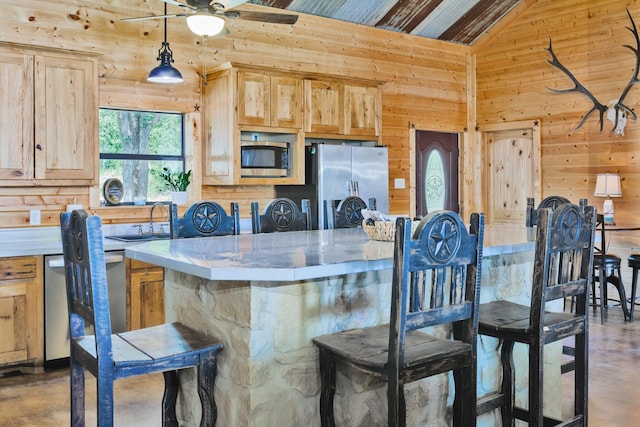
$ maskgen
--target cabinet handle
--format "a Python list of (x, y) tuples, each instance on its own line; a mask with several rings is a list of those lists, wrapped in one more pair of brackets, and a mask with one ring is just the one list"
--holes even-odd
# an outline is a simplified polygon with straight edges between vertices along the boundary
[(36, 144), (36, 149), (38, 150), (42, 150), (42, 146), (40, 144)]

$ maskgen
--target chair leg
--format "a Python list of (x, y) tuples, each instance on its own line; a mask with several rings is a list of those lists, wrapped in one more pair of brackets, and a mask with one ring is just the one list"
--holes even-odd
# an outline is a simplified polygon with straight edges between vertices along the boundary
[(574, 410), (576, 416), (583, 415), (583, 426), (588, 426), (588, 337), (588, 324), (585, 324), (585, 332), (575, 336), (575, 359), (574, 394)]
[(633, 320), (634, 310), (636, 298), (636, 293), (638, 274), (638, 268), (633, 267), (632, 272), (632, 280), (631, 297), (630, 316), (630, 320)]
[(600, 300), (601, 323), (604, 324), (604, 312), (607, 301), (605, 296), (606, 292), (606, 273), (604, 267), (599, 269), (599, 278)]
[(528, 395), (529, 405), (528, 410), (529, 420), (528, 425), (542, 427), (544, 419), (543, 416), (543, 361), (544, 345), (540, 342), (529, 345), (529, 374)]
[(473, 362), (472, 366), (458, 370), (454, 370), (453, 374), (455, 389), (455, 394), (453, 406), (453, 427), (459, 427), (476, 426), (477, 408), (476, 402), (477, 400), (477, 385), (476, 370), (477, 364)]
[(215, 425), (217, 417), (217, 409), (214, 397), (214, 385), (217, 373), (217, 352), (213, 351), (201, 356), (200, 362), (198, 368), (198, 392), (202, 406), (202, 415), (200, 427), (211, 427)]
[(97, 427), (113, 427), (114, 421), (113, 377), (107, 372), (104, 371), (99, 373), (97, 380)]
[(85, 426), (85, 383), (84, 370), (83, 366), (72, 357), (70, 358), (70, 396), (71, 426)]
[(330, 353), (326, 349), (319, 347), (319, 359), (321, 383), (320, 408), (321, 423), (322, 427), (335, 427), (334, 410), (333, 404), (336, 387), (336, 365)]
[(513, 354), (513, 350), (515, 342), (511, 341), (503, 340), (501, 352), (502, 378), (501, 392), (503, 396), (503, 404), (501, 408), (502, 426), (505, 427), (515, 427), (515, 420), (513, 416), (514, 410), (515, 388), (515, 375)]
[(176, 404), (179, 387), (179, 382), (177, 372), (176, 370), (163, 372), (165, 387), (162, 402), (162, 427), (178, 427), (178, 423), (176, 415)]

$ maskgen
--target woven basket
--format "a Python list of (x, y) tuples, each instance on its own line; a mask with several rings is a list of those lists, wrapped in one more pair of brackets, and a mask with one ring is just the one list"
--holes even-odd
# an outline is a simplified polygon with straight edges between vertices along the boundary
[[(395, 235), (395, 226), (396, 222), (395, 221), (376, 221), (374, 225), (367, 225), (363, 220), (362, 227), (363, 229), (370, 239), (382, 241), (394, 241)], [(420, 221), (412, 221), (412, 227), (411, 234), (413, 235)]]

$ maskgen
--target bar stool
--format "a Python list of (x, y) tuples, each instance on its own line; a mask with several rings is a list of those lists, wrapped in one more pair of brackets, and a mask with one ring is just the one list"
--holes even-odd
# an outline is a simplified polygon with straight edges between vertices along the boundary
[(628, 267), (632, 268), (631, 298), (630, 300), (629, 317), (633, 321), (634, 309), (636, 302), (636, 291), (637, 287), (638, 271), (640, 268), (640, 254), (633, 254), (628, 257)]

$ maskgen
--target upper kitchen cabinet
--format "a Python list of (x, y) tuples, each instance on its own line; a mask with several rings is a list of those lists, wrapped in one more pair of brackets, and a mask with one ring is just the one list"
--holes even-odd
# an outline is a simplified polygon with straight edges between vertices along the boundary
[(249, 125), (295, 128), (302, 128), (302, 82), (300, 78), (277, 75), (271, 75), (259, 72), (243, 71), (238, 71), (237, 75), (238, 83), (238, 124)]
[[(304, 183), (304, 137), (302, 131), (302, 79), (296, 77), (244, 67), (233, 66), (227, 64), (219, 70), (206, 75), (203, 100), (203, 117), (205, 133), (203, 168), (203, 185), (253, 185), (298, 184)], [(247, 168), (243, 171), (241, 159), (241, 145), (243, 139), (249, 139), (253, 142), (274, 141), (284, 141), (287, 145), (287, 176), (251, 175), (247, 174)]]
[(0, 117), (0, 125), (4, 131), (0, 135), (0, 144), (3, 154), (0, 158), (0, 184), (9, 186), (57, 185), (91, 185), (96, 182), (97, 160), (97, 103), (98, 95), (97, 60), (94, 56), (49, 50), (39, 50), (9, 44), (0, 46), (0, 108), (4, 112)]
[(368, 85), (327, 79), (325, 80), (305, 80), (304, 84), (305, 106), (304, 129), (307, 136), (316, 137), (331, 137), (340, 136), (351, 139), (379, 137), (381, 125), (381, 92), (377, 85)]

